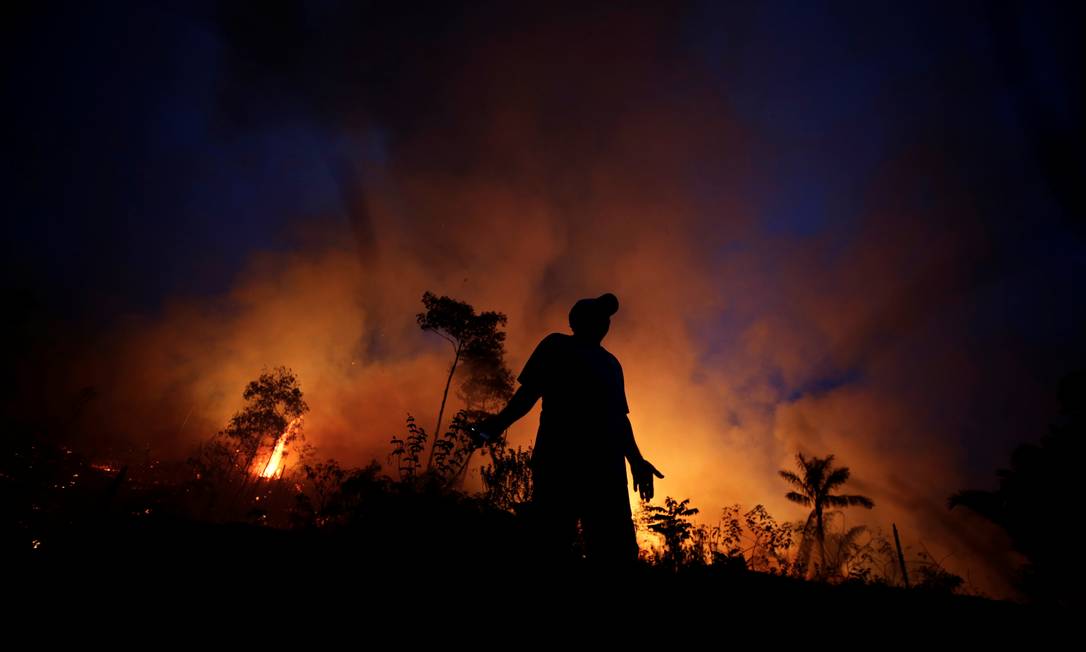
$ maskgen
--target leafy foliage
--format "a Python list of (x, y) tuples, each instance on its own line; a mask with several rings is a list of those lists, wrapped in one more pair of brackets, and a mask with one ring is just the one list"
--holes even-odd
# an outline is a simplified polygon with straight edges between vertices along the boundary
[(465, 471), (471, 456), (477, 448), (468, 427), (488, 415), (484, 412), (462, 409), (456, 413), (444, 435), (434, 443), (434, 470), (442, 478), (451, 483), (458, 480)]
[(408, 414), (406, 423), (407, 435), (403, 437), (395, 436), (389, 441), (393, 448), (388, 458), (389, 463), (395, 462), (400, 482), (408, 484), (426, 482), (451, 489), (461, 481), (466, 472), (468, 464), (478, 445), (471, 435), (470, 427), (489, 414), (484, 412), (462, 409), (455, 414), (447, 430), (433, 445), (434, 463), (431, 469), (424, 469), (420, 463), (420, 455), (425, 448), (428, 435), (423, 427), (416, 425), (414, 417)]
[[(467, 402), (469, 412), (482, 411), (493, 404), (505, 401), (513, 394), (513, 376), (504, 364), (504, 349), (505, 333), (498, 328), (507, 324), (507, 317), (501, 313), (488, 311), (477, 314), (471, 305), (446, 296), (439, 297), (428, 291), (421, 297), (426, 310), (416, 315), (417, 322), (423, 330), (433, 332), (449, 341), (454, 346), (454, 359), (449, 371), (434, 431), (440, 432), (450, 386), (459, 362), (464, 359), (470, 376), (460, 389), (460, 397)], [(427, 470), (432, 468), (441, 451), (444, 455), (446, 464), (456, 465), (455, 458), (450, 458), (458, 449), (455, 440), (460, 437), (466, 422), (462, 420), (450, 427), (451, 437), (445, 437), (446, 445), (440, 445), (438, 440), (434, 441), (426, 465)]]
[[(292, 421), (303, 416), (309, 409), (303, 397), (295, 376), (291, 370), (285, 367), (278, 367), (270, 372), (264, 370), (258, 378), (247, 385), (243, 393), (246, 406), (232, 417), (228, 425), (220, 434), (233, 443), (244, 462), (242, 468), (248, 470), (257, 454), (262, 448), (274, 443), (285, 432)], [(287, 444), (303, 436), (300, 429), (290, 429)]]
[(516, 450), (509, 449), (503, 438), (490, 448), (490, 464), (480, 469), (484, 487), (484, 497), (491, 504), (500, 509), (516, 513), (521, 506), (531, 501), (532, 495), (532, 476), (530, 464), (533, 449), (522, 450), (519, 446)]
[(953, 593), (962, 589), (965, 582), (962, 577), (947, 570), (926, 551), (922, 551), (918, 553), (920, 561), (916, 568), (915, 572), (918, 579), (916, 586), (919, 589), (939, 593)]
[(420, 453), (424, 450), (427, 437), (425, 429), (417, 425), (413, 416), (408, 414), (406, 421), (408, 433), (405, 438), (393, 437), (390, 442), (394, 448), (389, 456), (389, 462), (396, 458), (396, 467), (401, 481), (408, 481), (414, 479), (417, 475), (420, 462)]
[(381, 474), (381, 464), (375, 460), (363, 468), (344, 469), (332, 458), (323, 463), (305, 466), (304, 482), (296, 486), (297, 492), (291, 516), (292, 524), (297, 527), (325, 527), (336, 524), (343, 525), (359, 518), (366, 504), (376, 496), (383, 496), (391, 493), (391, 480)]
[[(205, 500), (201, 515), (210, 519), (215, 513), (232, 519), (240, 515), (258, 523), (267, 523), (267, 503), (274, 496), (277, 501), (287, 494), (267, 486), (254, 487), (252, 483), (261, 469), (254, 469), (254, 463), (260, 454), (270, 455), (279, 440), (294, 450), (293, 459), (300, 465), (313, 450), (304, 440), (302, 419), (309, 409), (295, 376), (290, 369), (282, 366), (269, 371), (264, 369), (258, 378), (248, 383), (242, 394), (246, 405), (231, 417), (226, 427), (201, 444), (195, 454), (187, 460), (196, 478), (191, 490)], [(280, 478), (286, 466), (281, 462)], [(284, 460), (291, 453), (283, 453)], [(260, 506), (249, 501), (262, 502)]]
[(642, 522), (647, 529), (663, 536), (665, 547), (660, 562), (676, 570), (687, 562), (690, 554), (685, 545), (692, 537), (696, 528), (689, 518), (699, 513), (697, 508), (689, 507), (690, 498), (678, 501), (667, 495), (664, 506), (651, 505), (646, 501), (642, 501), (640, 511)]
[[(850, 568), (864, 546), (870, 543), (871, 537), (867, 527), (862, 525), (850, 527), (846, 527), (843, 512), (839, 511), (826, 513), (826, 527), (824, 543), (824, 567), (820, 575), (829, 581), (847, 580), (851, 575)], [(832, 524), (840, 519), (840, 529), (835, 529)]]
[[(304, 476), (312, 490), (313, 498), (311, 502), (314, 524), (319, 526), (324, 524), (334, 510), (334, 502), (347, 475), (348, 471), (344, 470), (335, 459), (328, 459), (326, 462), (304, 466)], [(301, 496), (309, 496), (302, 492)]]
[(514, 392), (514, 375), (504, 362), (504, 349), (490, 344), (486, 346), (478, 345), (477, 349), (466, 351), (463, 360), (466, 376), (457, 390), (457, 395), (466, 405), (469, 411), (483, 410), (488, 411), (496, 411), (509, 400)]
[(896, 551), (888, 536), (879, 529), (869, 529), (867, 531), (867, 538), (856, 549), (845, 565), (848, 580), (868, 584), (900, 585), (902, 581)]
[(781, 574), (786, 574), (790, 567), (788, 552), (794, 541), (795, 528), (788, 523), (778, 523), (768, 512), (764, 506), (760, 504), (743, 513), (740, 505), (736, 504), (723, 509), (720, 528), (723, 534), (721, 542), (725, 558), (733, 559), (740, 558), (744, 560), (744, 565), (751, 570)]

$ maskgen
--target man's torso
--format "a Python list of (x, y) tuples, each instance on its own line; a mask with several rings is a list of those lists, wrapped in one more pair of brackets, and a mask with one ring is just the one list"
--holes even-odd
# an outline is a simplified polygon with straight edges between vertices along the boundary
[(617, 359), (600, 345), (582, 341), (573, 336), (553, 332), (538, 346), (518, 379), (524, 384), (532, 384), (541, 389), (543, 405), (533, 458), (533, 466), (537, 471), (560, 473), (607, 482), (626, 482), (625, 460), (622, 445), (626, 416), (629, 410), (625, 395), (622, 369)]

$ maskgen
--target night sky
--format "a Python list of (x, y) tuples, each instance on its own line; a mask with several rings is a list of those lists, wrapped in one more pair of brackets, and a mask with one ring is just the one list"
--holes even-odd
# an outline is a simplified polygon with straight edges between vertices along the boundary
[[(603, 344), (622, 361), (635, 432), (642, 450), (666, 475), (656, 494), (689, 497), (709, 515), (736, 501), (799, 519), (775, 470), (790, 467), (795, 453), (832, 454), (853, 470), (852, 488), (874, 498), (877, 509), (855, 517), (887, 528), (891, 520), (995, 593), (1004, 590), (1005, 544), (982, 524), (945, 508), (946, 497), (961, 487), (990, 488), (1015, 443), (1037, 439), (1057, 413), (1056, 386), (1063, 374), (1086, 367), (1083, 311), (1074, 284), (1086, 261), (1084, 238), (1083, 19), (1071, 9), (1049, 3), (620, 3), (423, 5), (320, 2), (259, 4), (182, 2), (26, 7), (5, 20), (8, 147), (4, 289), (20, 336), (10, 405), (37, 410), (88, 446), (113, 447), (121, 440), (174, 457), (215, 431), (240, 404), (241, 387), (265, 365), (295, 368), (313, 411), (306, 432), (322, 453), (356, 465), (385, 455), (407, 412), (433, 422), (450, 358), (445, 341), (419, 330), (414, 319), (425, 289), (508, 314), (508, 363), (515, 373), (547, 332), (568, 332), (566, 313), (577, 299), (614, 291), (622, 305)], [(517, 442), (532, 443), (539, 408), (510, 431)]]

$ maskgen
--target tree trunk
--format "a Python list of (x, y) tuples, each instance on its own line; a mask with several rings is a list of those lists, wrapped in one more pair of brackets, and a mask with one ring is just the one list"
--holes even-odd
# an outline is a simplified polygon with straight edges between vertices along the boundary
[(467, 457), (463, 463), (454, 481), (453, 486), (454, 488), (458, 489), (462, 487), (467, 474), (467, 469), (474, 454), (475, 450), (468, 451)]
[(440, 435), (440, 426), (444, 410), (451, 381), (459, 359), (462, 347), (458, 344), (455, 357), (448, 376), (436, 425), (431, 437), (432, 441), (430, 452), (426, 467), (427, 471), (431, 469), (435, 446), (437, 440)]
[[(249, 455), (242, 470), (242, 481), (240, 486), (234, 497), (234, 510), (243, 509), (243, 503), (245, 499), (245, 493), (252, 478), (251, 468), (259, 451), (259, 445), (257, 445)], [(244, 510), (240, 513), (244, 518)]]
[(910, 587), (903, 553), (897, 528), (896, 527), (896, 523), (892, 523), (893, 531), (899, 564), (906, 590)]
[(814, 544), (812, 540), (816, 538), (814, 522), (816, 517), (816, 513), (813, 509), (804, 525), (793, 569), (793, 575), (803, 579), (807, 579), (810, 563), (811, 549)]

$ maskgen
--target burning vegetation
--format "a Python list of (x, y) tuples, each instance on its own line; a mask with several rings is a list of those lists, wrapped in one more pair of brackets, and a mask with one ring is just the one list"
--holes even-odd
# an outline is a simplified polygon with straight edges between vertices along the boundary
[(299, 416), (293, 419), (275, 441), (273, 446), (264, 463), (251, 470), (263, 478), (282, 477), (286, 470), (285, 458), (287, 454), (287, 446), (292, 442), (302, 440), (302, 429), (303, 417)]
[(244, 407), (233, 416), (226, 427), (206, 442), (193, 460), (197, 477), (230, 481), (237, 479), (247, 484), (251, 478), (273, 478), (284, 474), (288, 457), (293, 453), (300, 458), (308, 451), (303, 430), (304, 416), (309, 409), (293, 372), (284, 366), (262, 372), (259, 378), (249, 383), (243, 393)]
[[(283, 366), (261, 372), (242, 392), (243, 406), (180, 467), (152, 459), (132, 473), (122, 462), (82, 459), (69, 448), (55, 449), (35, 442), (19, 449), (1, 476), (17, 517), (13, 538), (34, 554), (156, 555), (173, 547), (184, 557), (204, 526), (258, 526), (256, 531), (215, 530), (219, 539), (198, 541), (199, 553), (216, 559), (253, 554), (251, 546), (274, 560), (285, 545), (301, 547), (295, 558), (354, 560), (357, 567), (380, 559), (411, 559), (413, 564), (496, 564), (497, 559), (524, 569), (532, 567), (523, 521), (532, 504), (531, 450), (511, 449), (502, 436), (483, 447), (471, 437), (472, 427), (488, 414), (484, 401), (456, 411), (443, 434), (434, 438), (408, 414), (405, 436), (392, 436), (388, 460), (397, 477), (386, 476), (376, 460), (364, 468), (344, 468), (334, 459), (314, 463), (314, 448), (305, 441), (304, 422), (309, 410), (295, 373)], [(670, 575), (696, 569), (735, 578), (752, 574), (795, 583), (813, 579), (823, 585), (846, 584), (887, 589), (909, 585), (909, 574), (930, 596), (976, 592), (967, 580), (943, 568), (926, 549), (906, 561), (910, 546), (892, 545), (881, 531), (860, 526), (845, 528), (841, 507), (874, 507), (866, 496), (829, 493), (850, 479), (849, 469), (832, 467), (831, 458), (798, 458), (798, 473), (780, 471), (793, 488), (788, 498), (813, 509), (805, 522), (777, 522), (761, 504), (747, 511), (738, 504), (725, 509), (716, 525), (695, 523), (698, 508), (666, 496), (663, 507), (642, 503), (636, 517), (644, 565)], [(497, 338), (492, 358), (470, 357), (466, 375), (506, 379), (501, 340)], [(472, 494), (462, 490), (465, 467), (476, 452), (486, 461), (480, 471), (484, 491)], [(795, 584), (765, 584), (760, 587), (769, 597)], [(270, 539), (261, 533), (274, 532), (316, 538)], [(1067, 430), (1081, 429), (1081, 411)]]

